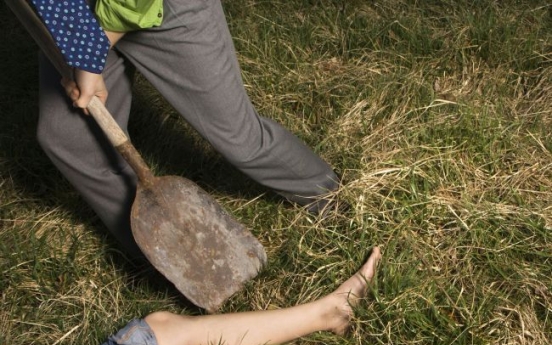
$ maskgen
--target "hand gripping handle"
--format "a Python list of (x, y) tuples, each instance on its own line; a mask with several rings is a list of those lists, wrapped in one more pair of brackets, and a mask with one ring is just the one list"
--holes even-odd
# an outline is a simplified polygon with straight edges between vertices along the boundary
[[(94, 96), (91, 100), (87, 107), (88, 111), (98, 124), (114, 147), (119, 151), (135, 171), (142, 182), (149, 182), (153, 177), (149, 169), (134, 147), (133, 147), (128, 138), (98, 97)], [(4, 0), (15, 14), (40, 48), (62, 76), (69, 79), (73, 79), (72, 69), (67, 65), (50, 34), (30, 4), (25, 0)]]
[[(51, 36), (29, 3), (24, 0), (5, 0), (8, 5), (16, 15), (32, 37), (56, 68), (62, 76), (69, 79), (73, 78), (71, 69), (65, 62), (61, 54), (57, 48)], [(94, 96), (87, 108), (89, 112), (99, 124), (112, 144), (116, 147), (129, 140), (120, 127), (115, 121), (109, 112), (98, 98)]]

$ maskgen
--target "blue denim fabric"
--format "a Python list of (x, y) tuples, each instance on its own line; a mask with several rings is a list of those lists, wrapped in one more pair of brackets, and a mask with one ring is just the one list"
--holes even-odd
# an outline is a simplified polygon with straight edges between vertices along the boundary
[(125, 327), (120, 330), (114, 335), (110, 336), (107, 341), (101, 345), (157, 345), (157, 342), (153, 332), (147, 323), (142, 319), (132, 319)]

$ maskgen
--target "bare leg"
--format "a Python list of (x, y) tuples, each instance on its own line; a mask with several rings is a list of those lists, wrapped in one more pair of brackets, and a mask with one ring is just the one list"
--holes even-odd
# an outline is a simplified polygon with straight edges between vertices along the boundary
[(353, 312), (352, 308), (366, 295), (367, 285), (374, 276), (377, 262), (381, 257), (380, 250), (376, 247), (367, 261), (360, 270), (346, 281), (332, 293), (316, 301), (279, 310), (257, 311), (231, 314), (211, 315), (194, 317), (178, 315), (167, 312), (158, 312), (148, 315), (145, 320), (153, 330), (159, 345), (209, 345), (213, 344), (242, 345), (280, 344), (317, 331), (331, 331), (337, 334), (343, 334), (348, 327)]

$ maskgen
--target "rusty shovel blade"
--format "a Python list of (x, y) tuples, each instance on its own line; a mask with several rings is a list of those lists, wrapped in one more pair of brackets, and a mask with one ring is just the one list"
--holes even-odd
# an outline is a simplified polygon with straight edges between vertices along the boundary
[(213, 198), (194, 183), (184, 178), (174, 176), (154, 177), (150, 185), (139, 185), (132, 209), (131, 221), (133, 234), (137, 243), (150, 262), (185, 296), (193, 303), (211, 312), (216, 311), (229, 297), (242, 288), (245, 282), (255, 277), (266, 262), (266, 254), (263, 247), (253, 235), (241, 224), (232, 218)]

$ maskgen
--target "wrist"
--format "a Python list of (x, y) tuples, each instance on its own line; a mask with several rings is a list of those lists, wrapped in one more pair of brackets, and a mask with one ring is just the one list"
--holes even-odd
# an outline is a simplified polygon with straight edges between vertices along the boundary
[(124, 32), (118, 32), (106, 30), (104, 30), (105, 33), (110, 43), (112, 49), (116, 44), (125, 34)]

